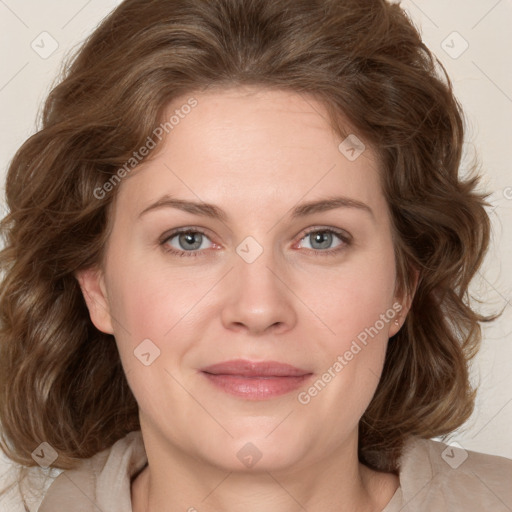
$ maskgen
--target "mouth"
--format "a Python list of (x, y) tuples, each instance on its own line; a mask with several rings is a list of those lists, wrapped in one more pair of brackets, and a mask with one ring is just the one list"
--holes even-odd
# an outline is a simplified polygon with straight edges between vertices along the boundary
[(238, 359), (215, 364), (201, 369), (200, 371), (213, 386), (227, 393), (250, 400), (263, 400), (279, 396), (295, 390), (314, 374), (312, 372), (287, 364), (274, 361), (253, 362), (246, 360)]

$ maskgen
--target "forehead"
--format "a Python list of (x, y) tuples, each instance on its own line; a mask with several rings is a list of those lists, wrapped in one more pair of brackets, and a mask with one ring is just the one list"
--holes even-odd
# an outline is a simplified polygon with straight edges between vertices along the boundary
[[(215, 203), (229, 200), (234, 205), (241, 201), (257, 200), (261, 208), (265, 198), (285, 204), (287, 198), (296, 203), (301, 197), (312, 199), (320, 195), (342, 193), (360, 201), (376, 203), (380, 194), (378, 162), (368, 145), (356, 159), (347, 158), (346, 143), (332, 130), (325, 107), (312, 97), (288, 91), (251, 88), (246, 87), (191, 94), (178, 98), (168, 105), (163, 116), (163, 124), (173, 118), (172, 127), (154, 156), (137, 167), (130, 177), (122, 186), (121, 196), (129, 196), (131, 205), (139, 207), (160, 193), (176, 193), (187, 198)], [(194, 108), (182, 108), (192, 96), (195, 102)]]

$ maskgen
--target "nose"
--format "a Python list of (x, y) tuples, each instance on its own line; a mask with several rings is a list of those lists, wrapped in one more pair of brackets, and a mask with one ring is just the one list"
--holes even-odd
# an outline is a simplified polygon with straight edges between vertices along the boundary
[(226, 300), (222, 310), (221, 317), (224, 327), (230, 330), (245, 331), (252, 334), (273, 333), (281, 333), (293, 328), (297, 320), (297, 314), (293, 303), (294, 295), (287, 285), (285, 272), (277, 268), (270, 255), (264, 252), (255, 262), (249, 263), (237, 257), (234, 268), (226, 284), (227, 288)]

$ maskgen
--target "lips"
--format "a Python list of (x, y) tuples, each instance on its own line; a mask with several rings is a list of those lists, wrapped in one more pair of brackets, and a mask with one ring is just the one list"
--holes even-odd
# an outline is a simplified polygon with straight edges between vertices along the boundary
[(201, 373), (217, 388), (229, 394), (251, 400), (264, 400), (288, 393), (298, 388), (313, 374), (309, 371), (287, 364), (274, 361), (255, 362), (239, 359), (215, 364), (201, 369)]
[(307, 370), (301, 369), (288, 364), (273, 361), (255, 362), (241, 360), (236, 360), (228, 361), (212, 365), (202, 369), (203, 372), (218, 375), (235, 375), (245, 377), (299, 377), (312, 373)]

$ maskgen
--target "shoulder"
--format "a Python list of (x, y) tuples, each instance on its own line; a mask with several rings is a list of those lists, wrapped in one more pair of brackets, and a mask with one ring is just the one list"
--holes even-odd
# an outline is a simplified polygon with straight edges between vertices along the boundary
[(48, 489), (62, 470), (53, 468), (44, 469), (38, 466), (32, 467), (28, 467), (20, 465), (2, 457), (1, 466), (2, 470), (0, 480), (0, 510), (12, 512), (36, 512)]
[(63, 510), (72, 510), (76, 512), (95, 512), (99, 510), (109, 510), (109, 512), (125, 511), (131, 509), (131, 477), (144, 466), (147, 460), (142, 438), (140, 431), (134, 431), (116, 442), (109, 448), (88, 459), (81, 460), (76, 468), (63, 471), (53, 482), (49, 487), (37, 512), (55, 512)]
[(512, 459), (466, 450), (456, 443), (452, 445), (437, 441), (412, 437), (404, 448), (400, 464), (400, 484), (402, 495), (402, 512), (415, 512), (435, 510), (439, 511), (446, 510), (451, 512), (460, 511), (468, 512), (488, 510), (495, 512), (510, 512), (512, 508)]

